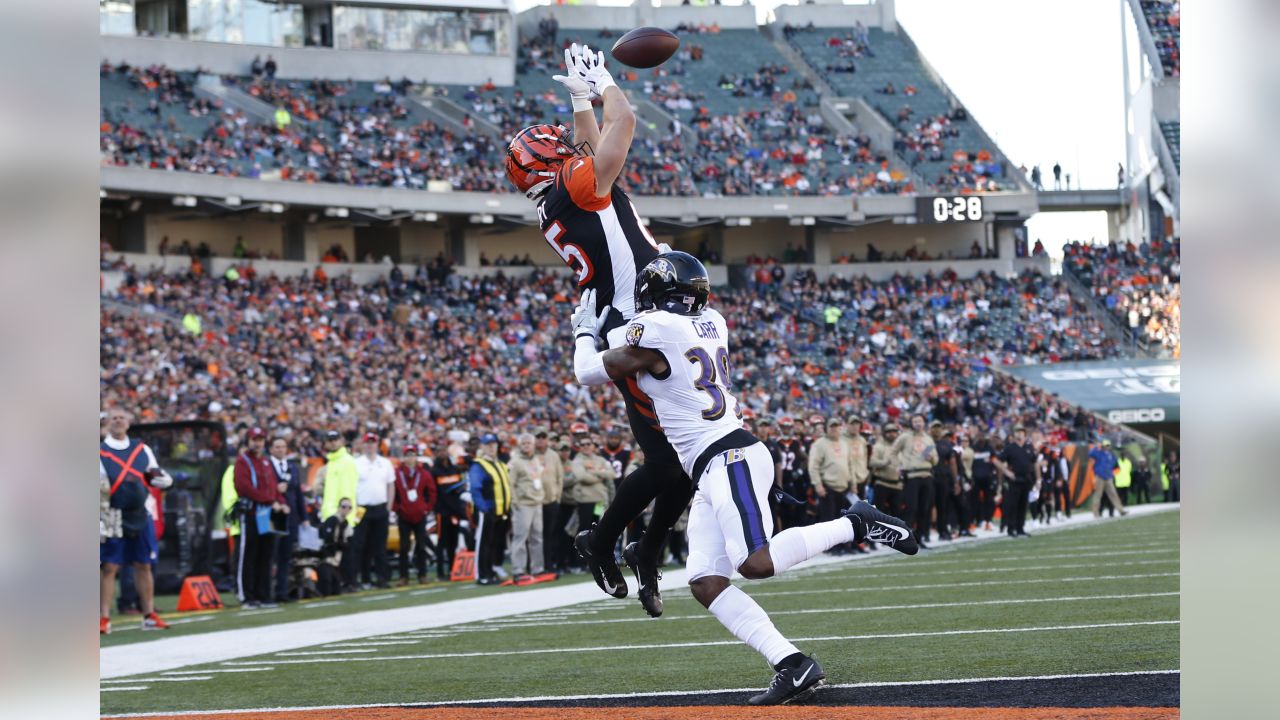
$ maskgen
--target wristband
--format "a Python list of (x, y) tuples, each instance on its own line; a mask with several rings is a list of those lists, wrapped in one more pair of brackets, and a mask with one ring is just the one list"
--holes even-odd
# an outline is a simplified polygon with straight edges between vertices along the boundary
[(589, 96), (585, 97), (571, 96), (572, 108), (574, 113), (585, 111), (591, 111), (593, 107), (591, 102)]

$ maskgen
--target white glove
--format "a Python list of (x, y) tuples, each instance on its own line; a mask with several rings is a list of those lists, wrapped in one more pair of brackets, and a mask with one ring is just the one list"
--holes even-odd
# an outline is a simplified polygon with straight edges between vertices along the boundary
[(472, 497), (471, 492), (465, 491), (460, 495), (460, 497), (464, 503), (469, 505), (473, 504), (472, 501)]
[(659, 253), (668, 253), (673, 252), (673, 248), (668, 244), (664, 242), (658, 244)]
[(579, 46), (575, 43), (571, 47), (565, 49), (565, 63), (567, 75), (554, 75), (552, 79), (562, 84), (569, 91), (574, 112), (591, 109), (590, 101), (591, 95), (591, 88), (585, 79), (574, 70), (579, 63), (576, 53)]
[(580, 303), (572, 315), (573, 332), (575, 339), (587, 334), (593, 338), (597, 338), (598, 315), (596, 311), (596, 290), (587, 288), (582, 294)]
[(575, 62), (574, 71), (586, 81), (593, 93), (602, 97), (606, 89), (611, 86), (616, 87), (616, 83), (604, 65), (605, 61), (603, 51), (593, 52), (588, 46), (583, 46)]
[(163, 490), (172, 486), (173, 482), (173, 478), (165, 471), (161, 470), (161, 473), (155, 477), (151, 478), (150, 485), (155, 488)]

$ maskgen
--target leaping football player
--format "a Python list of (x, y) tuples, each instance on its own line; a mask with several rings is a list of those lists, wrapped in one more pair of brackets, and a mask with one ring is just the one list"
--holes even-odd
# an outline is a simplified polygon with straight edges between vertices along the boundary
[[(565, 50), (565, 75), (552, 76), (569, 91), (574, 112), (573, 138), (564, 127), (543, 124), (523, 128), (509, 143), (505, 170), (511, 183), (536, 203), (540, 227), (552, 248), (575, 273), (579, 287), (592, 290), (600, 308), (595, 332), (613, 348), (622, 345), (625, 325), (635, 312), (633, 293), (636, 273), (661, 252), (626, 193), (616, 185), (631, 146), (636, 120), (629, 102), (604, 65), (604, 53), (576, 44)], [(658, 565), (669, 532), (687, 507), (694, 491), (674, 449), (662, 433), (651, 401), (630, 376), (617, 381), (635, 440), (643, 451), (644, 463), (619, 483), (616, 496), (597, 523), (579, 533), (574, 543), (602, 591), (621, 599), (629, 592), (613, 550), (623, 530), (657, 498), (650, 524), (638, 542), (629, 544), (622, 554), (639, 582), (638, 596), (646, 611), (655, 618), (662, 613)], [(603, 126), (599, 125), (590, 99), (594, 96), (603, 100)]]
[(773, 516), (768, 510), (768, 496), (774, 484), (774, 463), (766, 446), (743, 428), (738, 402), (731, 391), (727, 325), (721, 314), (707, 307), (710, 285), (706, 269), (693, 255), (666, 251), (644, 266), (635, 281), (636, 314), (625, 329), (625, 344), (599, 353), (596, 342), (596, 291), (587, 289), (573, 317), (575, 340), (575, 373), (579, 383), (590, 386), (623, 380), (634, 381), (650, 399), (666, 436), (697, 488), (688, 519), (688, 575), (692, 593), (730, 632), (762, 654), (776, 672), (768, 689), (748, 700), (753, 705), (785, 704), (806, 698), (825, 682), (825, 673), (815, 659), (802, 653), (775, 628), (767, 614), (751, 597), (729, 582), (735, 570), (748, 579), (771, 578), (837, 545), (873, 540), (909, 555), (918, 553), (918, 541), (906, 523), (860, 500), (833, 520), (773, 533)]

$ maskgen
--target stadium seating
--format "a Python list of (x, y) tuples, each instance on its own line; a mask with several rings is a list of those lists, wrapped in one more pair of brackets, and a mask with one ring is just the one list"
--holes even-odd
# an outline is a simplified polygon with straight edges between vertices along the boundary
[(1160, 61), (1166, 74), (1176, 77), (1180, 76), (1180, 2), (1176, 0), (1140, 0), (1142, 11), (1160, 57)]
[(1073, 243), (1064, 246), (1064, 270), (1073, 273), (1092, 289), (1097, 299), (1133, 333), (1135, 340), (1152, 352), (1165, 356), (1180, 357), (1180, 243), (1156, 241), (1138, 247), (1131, 244), (1096, 246)]
[[(221, 419), (231, 428), (250, 422), (296, 428), (304, 452), (319, 452), (309, 432), (333, 427), (352, 432), (372, 425), (393, 438), (432, 438), (449, 429), (509, 428), (534, 423), (561, 429), (574, 419), (621, 421), (619, 398), (611, 389), (584, 390), (572, 381), (567, 322), (576, 291), (566, 274), (536, 271), (528, 277), (466, 278), (435, 262), (406, 277), (396, 274), (362, 286), (340, 275), (335, 264), (310, 275), (258, 277), (247, 261), (233, 278), (192, 273), (164, 275), (127, 268), (125, 283), (102, 299), (101, 390), (103, 406), (126, 401), (146, 418)], [(921, 409), (941, 418), (994, 429), (1019, 421), (1045, 423), (1059, 403), (991, 372), (990, 365), (1111, 357), (1117, 350), (1057, 280), (1030, 273), (1008, 280), (988, 274), (964, 281), (949, 273), (876, 281), (834, 278), (822, 283), (807, 271), (790, 271), (785, 279), (718, 291), (715, 301), (734, 329), (738, 350), (733, 381), (744, 403), (759, 413), (859, 412), (877, 422)], [(822, 314), (829, 305), (843, 310), (838, 324), (827, 327)], [(179, 321), (188, 312), (200, 318), (200, 334), (193, 334)]]
[(812, 27), (784, 29), (788, 40), (838, 94), (862, 97), (900, 132), (895, 149), (902, 159), (919, 174), (931, 190), (962, 192), (1017, 189), (1014, 180), (1007, 178), (995, 148), (987, 146), (975, 124), (962, 109), (953, 107), (940, 87), (929, 76), (920, 57), (901, 37), (878, 28), (864, 30), (864, 41), (855, 36), (855, 31)]
[(1173, 159), (1176, 169), (1180, 172), (1180, 122), (1159, 122), (1161, 132), (1169, 149)]
[[(216, 101), (198, 100), (191, 90), (196, 74), (184, 73), (181, 90), (150, 118), (144, 113), (159, 91), (109, 66), (102, 74), (102, 161), (107, 164), (161, 167), (213, 174), (420, 189), (433, 181), (445, 181), (458, 190), (510, 191), (502, 175), (503, 143), (520, 128), (536, 122), (572, 123), (567, 96), (551, 76), (562, 70), (563, 47), (574, 41), (608, 48), (622, 30), (574, 31), (522, 38), (517, 55), (517, 77), (515, 87), (441, 85), (422, 89), (403, 82), (304, 81), (227, 76), (221, 82), (290, 112), (291, 121), (285, 129), (253, 119)], [(638, 195), (816, 195), (897, 194), (915, 191), (904, 165), (891, 152), (873, 151), (866, 135), (836, 136), (818, 113), (818, 95), (764, 36), (755, 31), (681, 26), (682, 50), (660, 69), (642, 71), (614, 67), (620, 85), (634, 96), (648, 98), (675, 118), (668, 126), (637, 134), (623, 184)], [(407, 96), (420, 92), (445, 96), (499, 129), (498, 136), (479, 131), (458, 137)], [(173, 104), (189, 105), (199, 113), (183, 112)]]

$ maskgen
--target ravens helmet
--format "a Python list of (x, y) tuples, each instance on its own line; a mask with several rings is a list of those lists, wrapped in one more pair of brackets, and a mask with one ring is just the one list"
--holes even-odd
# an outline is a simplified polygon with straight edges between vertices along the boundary
[(673, 251), (660, 254), (646, 265), (638, 274), (634, 293), (637, 313), (656, 308), (677, 314), (695, 316), (700, 314), (707, 304), (710, 292), (709, 276), (706, 268), (698, 259), (685, 252)]

